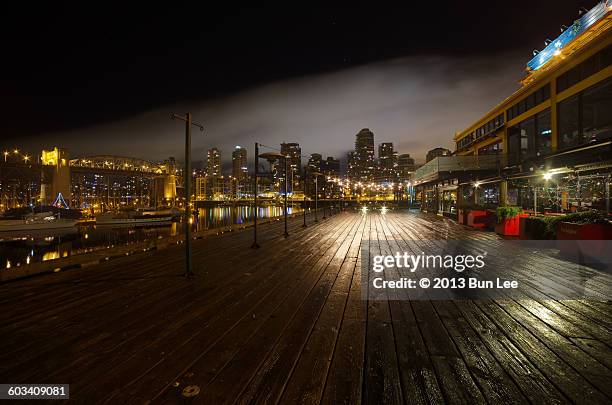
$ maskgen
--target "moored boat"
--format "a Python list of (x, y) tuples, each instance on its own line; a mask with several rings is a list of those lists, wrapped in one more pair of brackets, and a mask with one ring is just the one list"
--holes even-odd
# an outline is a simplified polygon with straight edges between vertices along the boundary
[(143, 214), (142, 212), (132, 211), (126, 211), (122, 212), (108, 212), (96, 216), (96, 224), (101, 225), (121, 225), (125, 224), (132, 225), (141, 225), (165, 223), (172, 221), (172, 215), (164, 214)]
[(61, 229), (72, 228), (77, 224), (77, 220), (73, 219), (65, 219), (51, 212), (45, 212), (41, 213), (34, 213), (26, 215), (23, 220), (0, 220), (0, 232), (30, 231), (37, 230), (42, 230)]

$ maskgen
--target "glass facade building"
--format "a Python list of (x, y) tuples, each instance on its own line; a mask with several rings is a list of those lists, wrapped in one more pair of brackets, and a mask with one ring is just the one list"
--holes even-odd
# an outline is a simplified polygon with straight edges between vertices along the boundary
[[(475, 162), (472, 169), (459, 168), (434, 175), (417, 170), (415, 178), (422, 192), (422, 203), (434, 211), (449, 211), (445, 207), (452, 198), (452, 191), (457, 190), (457, 206), (478, 206), (484, 208), (494, 208), (501, 205), (517, 205), (527, 211), (544, 212), (571, 212), (584, 209), (594, 208), (610, 212), (610, 185), (612, 173), (612, 1), (604, 1), (595, 6), (588, 14), (588, 25), (582, 25), (570, 35), (567, 30), (529, 63), (521, 88), (464, 130), (455, 134), (455, 156), (471, 157)], [(486, 171), (477, 162), (486, 157), (497, 157), (497, 166)]]

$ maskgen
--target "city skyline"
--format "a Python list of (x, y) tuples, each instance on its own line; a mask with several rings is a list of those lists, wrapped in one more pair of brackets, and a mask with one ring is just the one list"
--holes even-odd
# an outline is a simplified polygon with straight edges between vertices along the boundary
[[(482, 69), (488, 62), (438, 56), (427, 57), (423, 60), (416, 57), (385, 61), (334, 72), (283, 81), (261, 86), (202, 104), (189, 104), (153, 110), (125, 120), (70, 131), (50, 132), (13, 141), (6, 137), (0, 143), (4, 147), (21, 147), (32, 151), (43, 142), (47, 148), (59, 144), (70, 150), (71, 154), (84, 156), (115, 153), (113, 143), (120, 142), (125, 155), (151, 160), (161, 160), (170, 155), (182, 159), (182, 129), (169, 119), (170, 112), (191, 111), (196, 118), (205, 124), (205, 136), (196, 136), (192, 139), (194, 162), (212, 146), (227, 150), (239, 143), (251, 148), (254, 143), (277, 144), (288, 141), (300, 142), (304, 150), (316, 152), (324, 149), (336, 156), (344, 156), (351, 148), (353, 133), (361, 128), (370, 128), (381, 137), (423, 162), (427, 150), (438, 146), (452, 148), (452, 135), (500, 100), (498, 94), (512, 93), (517, 87), (525, 57), (523, 53), (508, 55), (509, 62), (495, 62), (490, 73), (472, 71)], [(421, 63), (446, 65), (445, 69), (422, 69), (414, 66), (417, 61)], [(445, 105), (453, 106), (453, 110), (443, 116), (438, 114), (441, 98)], [(225, 154), (222, 163), (226, 168), (231, 162), (231, 155)], [(447, 70), (457, 71), (459, 77), (445, 78)], [(474, 100), (475, 105), (455, 104), (458, 100)], [(330, 87), (335, 95), (330, 98), (328, 94)], [(356, 97), (361, 93), (368, 96), (363, 99)], [(392, 88), (383, 82), (396, 83)], [(502, 81), (497, 76), (510, 77)]]

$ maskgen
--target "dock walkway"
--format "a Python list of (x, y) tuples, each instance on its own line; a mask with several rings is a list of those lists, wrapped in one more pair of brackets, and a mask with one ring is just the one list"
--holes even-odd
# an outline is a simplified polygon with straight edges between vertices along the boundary
[[(393, 252), (408, 249), (419, 241), (447, 239), (472, 239), (497, 243), (496, 234), (468, 229), (447, 218), (392, 210), (384, 215), (378, 212), (343, 212), (302, 229), (299, 217), (290, 222), (290, 238), (282, 238), (282, 222), (262, 227), (259, 250), (250, 249), (252, 232), (227, 233), (215, 238), (193, 241), (195, 279), (183, 279), (183, 246), (137, 255), (86, 268), (28, 278), (0, 285), (0, 383), (68, 383), (72, 402), (85, 403), (262, 403), (347, 403), (421, 404), (430, 403), (612, 403), (612, 306), (607, 301), (505, 300), (402, 300), (392, 296), (384, 300), (362, 300), (361, 281), (362, 248), (367, 243), (370, 251)], [(528, 271), (529, 265), (550, 268), (553, 281), (565, 286), (564, 272), (576, 271), (558, 258), (535, 254), (516, 271)], [(196, 386), (200, 393), (187, 400), (181, 393), (187, 386)], [(611, 280), (599, 288), (610, 289)]]

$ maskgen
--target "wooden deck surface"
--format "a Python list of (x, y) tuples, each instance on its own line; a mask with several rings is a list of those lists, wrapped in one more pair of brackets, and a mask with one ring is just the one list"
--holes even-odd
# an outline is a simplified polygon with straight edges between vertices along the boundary
[[(361, 272), (362, 248), (366, 242), (371, 252), (394, 252), (427, 245), (418, 241), (467, 238), (497, 243), (496, 234), (469, 230), (451, 220), (429, 215), (392, 211), (387, 214), (344, 212), (301, 229), (301, 220), (291, 220), (289, 239), (282, 238), (282, 222), (261, 227), (260, 250), (249, 249), (252, 232), (228, 233), (215, 238), (194, 241), (195, 280), (181, 278), (183, 259), (182, 246), (112, 261), (96, 266), (31, 278), (0, 285), (0, 383), (69, 383), (71, 400), (80, 403), (281, 403), (371, 404), (479, 403), (612, 403), (612, 305), (607, 301), (505, 300), (409, 300), (390, 295), (384, 300), (362, 300)], [(516, 271), (529, 271), (529, 265), (550, 268), (551, 278), (562, 287), (572, 281), (564, 279), (564, 272), (576, 267), (557, 259), (534, 253)], [(197, 386), (200, 393), (189, 400), (182, 396), (184, 387)], [(607, 278), (595, 288), (611, 289), (612, 281)]]

